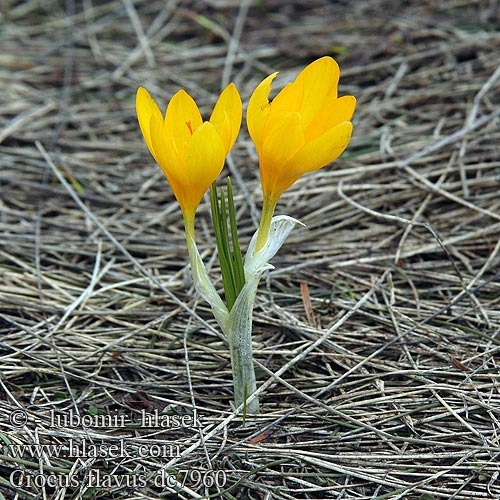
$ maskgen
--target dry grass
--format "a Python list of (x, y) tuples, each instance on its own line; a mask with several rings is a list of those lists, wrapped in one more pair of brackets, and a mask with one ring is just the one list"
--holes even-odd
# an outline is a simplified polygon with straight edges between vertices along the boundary
[[(2, 3), (0, 71), (0, 232), (1, 418), (0, 499), (126, 498), (323, 499), (500, 499), (499, 286), (500, 238), (499, 18), (497, 2), (352, 2), (263, 0), (257, 3), (232, 0), (190, 1), (31, 2)], [(190, 282), (179, 210), (162, 175), (149, 156), (141, 138), (133, 109), (136, 86), (145, 85), (164, 104), (176, 89), (185, 87), (208, 112), (226, 80), (235, 80), (245, 100), (262, 76), (280, 68), (281, 84), (307, 62), (323, 54), (335, 54), (342, 67), (341, 92), (358, 96), (354, 139), (337, 165), (305, 177), (284, 196), (278, 211), (301, 219), (308, 227), (297, 229), (273, 262), (276, 267), (262, 283), (255, 312), (255, 344), (262, 413), (245, 421), (231, 411), (232, 390), (228, 351), (207, 306), (196, 297)], [(261, 199), (254, 149), (243, 130), (229, 164), (236, 187), (243, 246), (254, 231)], [(124, 439), (130, 455), (120, 458), (58, 458), (50, 448), (41, 458), (15, 457), (7, 444), (54, 444), (67, 456), (70, 439), (108, 447)], [(141, 409), (178, 417), (198, 412), (201, 428), (137, 429)], [(69, 415), (70, 410), (79, 415), (123, 415), (128, 425), (114, 429), (53, 424), (50, 414)], [(207, 203), (201, 204), (197, 225), (204, 258), (217, 278)], [(144, 479), (144, 484), (89, 486), (87, 475), (98, 470), (109, 478)], [(196, 485), (197, 471), (223, 470), (228, 481), (220, 488)], [(172, 456), (140, 457), (140, 445), (173, 444)], [(153, 484), (162, 468), (178, 478), (177, 492)], [(41, 484), (16, 486), (8, 479), (18, 469)], [(74, 473), (78, 485), (43, 486), (49, 477), (65, 478)], [(22, 408), (29, 419), (24, 426), (10, 420)]]

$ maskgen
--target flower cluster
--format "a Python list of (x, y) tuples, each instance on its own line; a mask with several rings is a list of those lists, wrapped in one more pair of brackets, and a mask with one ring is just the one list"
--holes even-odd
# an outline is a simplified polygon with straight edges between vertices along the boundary
[[(350, 140), (352, 129), (351, 119), (356, 103), (354, 96), (337, 97), (337, 89), (340, 71), (337, 63), (331, 57), (322, 57), (304, 68), (293, 82), (285, 86), (270, 103), (269, 98), (271, 84), (277, 73), (270, 75), (259, 84), (250, 98), (247, 111), (247, 126), (259, 156), (261, 180), (265, 206), (272, 207), (271, 214), (266, 213), (267, 223), (281, 194), (305, 173), (319, 169), (332, 162), (343, 152)], [(164, 117), (146, 89), (141, 87), (137, 90), (136, 109), (142, 133), (153, 157), (162, 169), (180, 205), (185, 217), (191, 218), (205, 193), (222, 170), (226, 156), (234, 144), (240, 128), (242, 116), (242, 105), (240, 96), (234, 84), (230, 84), (222, 92), (208, 122), (203, 122), (199, 109), (193, 99), (182, 89), (170, 100)]]
[[(164, 115), (145, 88), (138, 88), (136, 99), (136, 110), (141, 130), (150, 152), (163, 171), (182, 210), (193, 278), (198, 291), (210, 304), (217, 320), (226, 334), (231, 349), (236, 405), (243, 404), (248, 411), (258, 412), (258, 399), (251, 396), (255, 389), (255, 379), (251, 349), (251, 317), (258, 282), (263, 271), (271, 267), (268, 263), (282, 245), (296, 221), (286, 216), (273, 217), (276, 205), (283, 192), (305, 173), (317, 170), (334, 161), (348, 145), (352, 131), (351, 120), (356, 102), (353, 96), (338, 97), (339, 66), (331, 57), (323, 57), (306, 66), (293, 82), (289, 83), (270, 101), (271, 84), (278, 73), (271, 74), (258, 85), (249, 100), (246, 116), (247, 127), (258, 153), (263, 194), (263, 207), (259, 228), (250, 244), (244, 263), (237, 242), (231, 195), (228, 202), (231, 229), (227, 232), (226, 204), (212, 192), (212, 217), (220, 220), (214, 220), (219, 254), (223, 253), (226, 276), (236, 273), (241, 276), (239, 287), (232, 284), (233, 298), (228, 309), (211, 283), (196, 246), (194, 223), (195, 212), (203, 196), (221, 173), (227, 155), (235, 143), (242, 122), (242, 104), (240, 96), (234, 84), (229, 84), (219, 96), (209, 120), (204, 122), (197, 105), (185, 91), (181, 90), (172, 97)], [(230, 246), (228, 234), (233, 238)]]

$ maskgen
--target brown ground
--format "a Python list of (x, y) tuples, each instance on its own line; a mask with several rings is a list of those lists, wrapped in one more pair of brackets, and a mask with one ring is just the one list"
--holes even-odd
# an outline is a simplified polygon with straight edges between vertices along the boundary
[[(499, 287), (500, 209), (500, 23), (498, 1), (351, 1), (217, 0), (16, 2), (7, 0), (0, 4), (0, 159), (0, 499), (175, 499), (500, 499)], [(179, 88), (185, 88), (208, 113), (224, 83), (235, 80), (245, 102), (263, 76), (280, 69), (278, 88), (307, 63), (322, 55), (333, 55), (342, 67), (340, 92), (358, 97), (352, 143), (336, 165), (302, 178), (281, 200), (278, 212), (298, 218), (308, 226), (295, 231), (273, 262), (277, 269), (263, 278), (255, 312), (255, 353), (263, 412), (244, 421), (231, 410), (232, 391), (228, 349), (207, 306), (195, 295), (190, 281), (180, 211), (162, 174), (148, 154), (137, 125), (134, 108), (135, 88), (144, 84), (162, 104)], [(253, 232), (262, 202), (255, 153), (244, 126), (225, 174), (232, 171), (243, 248)], [(219, 275), (213, 250), (208, 203), (204, 201), (198, 212), (199, 246), (215, 280)], [(183, 427), (133, 429), (142, 409), (185, 419)], [(89, 428), (50, 419), (71, 415), (123, 417), (114, 430), (102, 419)], [(40, 457), (16, 456), (9, 444), (55, 445)], [(84, 458), (70, 457), (70, 440), (88, 448)], [(127, 454), (119, 459), (110, 449), (123, 440)], [(100, 456), (93, 457), (88, 447), (102, 445)], [(161, 485), (161, 473), (179, 482)], [(202, 427), (193, 427), (195, 407)]]

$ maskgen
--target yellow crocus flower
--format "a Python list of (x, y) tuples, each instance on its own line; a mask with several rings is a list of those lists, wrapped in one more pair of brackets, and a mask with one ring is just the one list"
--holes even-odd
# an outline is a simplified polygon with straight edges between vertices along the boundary
[(257, 245), (257, 250), (261, 248), (267, 239), (271, 220), (277, 202), (283, 192), (305, 173), (320, 169), (334, 160), (342, 153), (348, 144), (352, 133), (351, 120), (357, 100), (352, 96), (338, 97), (337, 90), (340, 73), (339, 67), (335, 60), (330, 57), (323, 57), (306, 66), (293, 82), (286, 85), (270, 103), (268, 98), (271, 88), (271, 84), (277, 73), (271, 74), (258, 85), (250, 98), (247, 111), (247, 126), (259, 156), (261, 180), (264, 198), (264, 203)]
[(223, 91), (219, 97), (209, 120), (204, 122), (197, 105), (191, 96), (183, 90), (178, 91), (171, 99), (163, 116), (158, 106), (145, 88), (139, 87), (136, 97), (136, 110), (140, 127), (146, 143), (152, 155), (163, 171), (182, 210), (187, 230), (194, 238), (194, 214), (204, 194), (222, 170), (226, 156), (235, 142), (241, 125), (242, 113), (242, 102), (235, 85), (231, 83)]

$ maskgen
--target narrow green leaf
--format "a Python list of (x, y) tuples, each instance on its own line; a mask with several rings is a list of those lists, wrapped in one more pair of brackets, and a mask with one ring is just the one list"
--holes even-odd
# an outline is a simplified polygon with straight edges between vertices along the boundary
[(226, 305), (230, 311), (245, 283), (245, 273), (242, 253), (239, 245), (237, 232), (236, 215), (231, 182), (228, 177), (227, 188), (227, 203), (225, 193), (222, 187), (219, 195), (215, 183), (212, 184), (210, 194), (212, 217), (216, 239), (219, 260), (226, 299)]
[(228, 176), (227, 182), (228, 198), (228, 207), (230, 222), (230, 227), (232, 239), (233, 255), (233, 261), (235, 281), (235, 286), (236, 296), (237, 296), (245, 284), (245, 274), (242, 253), (239, 244), (237, 231), (236, 216), (233, 197), (231, 180)]
[(222, 237), (221, 239), (226, 262), (228, 263), (226, 271), (228, 284), (227, 285), (230, 290), (230, 297), (228, 300), (228, 308), (230, 311), (237, 297), (237, 292), (235, 284), (235, 278), (234, 274), (232, 254), (229, 241), (227, 221), (227, 212), (224, 188), (221, 188), (220, 201), (220, 220)]
[(223, 245), (224, 254), (229, 263), (231, 260), (231, 254), (228, 237), (227, 220), (227, 215), (224, 190), (221, 187), (220, 202), (220, 227), (222, 236), (221, 240)]
[(210, 197), (211, 203), (212, 220), (214, 227), (219, 260), (221, 271), (227, 307), (231, 309), (236, 299), (236, 292), (235, 292), (232, 267), (232, 259), (228, 240), (227, 225), (227, 216), (225, 206), (223, 190), (220, 205), (217, 192), (217, 188), (214, 181), (211, 187)]

